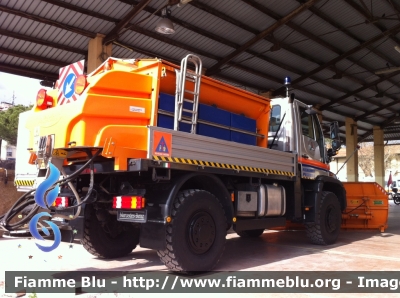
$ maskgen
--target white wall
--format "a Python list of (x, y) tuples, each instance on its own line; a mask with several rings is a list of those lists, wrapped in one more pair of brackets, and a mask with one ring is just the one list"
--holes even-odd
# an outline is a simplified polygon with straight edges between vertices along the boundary
[(5, 140), (2, 140), (1, 149), (1, 154), (0, 159), (2, 160), (15, 159), (16, 157), (16, 147), (8, 144)]

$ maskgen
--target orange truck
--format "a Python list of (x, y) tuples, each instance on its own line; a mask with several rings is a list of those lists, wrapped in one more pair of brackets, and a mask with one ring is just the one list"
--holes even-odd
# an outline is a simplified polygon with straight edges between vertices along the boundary
[[(110, 58), (92, 73), (58, 82), (52, 91), (40, 90), (34, 108), (21, 116), (19, 150), (23, 149), (31, 170), (18, 166), (22, 159), (18, 159), (15, 185), (22, 191), (32, 191), (49, 176), (49, 165), (53, 164), (62, 173), (58, 197), (50, 210), (62, 233), (63, 242), (79, 238), (87, 251), (100, 258), (114, 258), (128, 255), (137, 245), (155, 250), (168, 269), (175, 271), (207, 271), (214, 268), (223, 253), (227, 231), (232, 227), (240, 237), (258, 237), (268, 228), (285, 226), (287, 222), (304, 224), (310, 242), (322, 245), (332, 244), (337, 240), (341, 226), (343, 211), (347, 220), (356, 219), (347, 208), (346, 190), (344, 186), (329, 169), (329, 163), (340, 147), (337, 122), (330, 124), (331, 149), (327, 150), (321, 125), (316, 111), (298, 100), (291, 94), (284, 98), (268, 99), (202, 75), (202, 62), (196, 55), (187, 55), (179, 66), (157, 59), (120, 59)], [(352, 197), (355, 208), (362, 199)]]

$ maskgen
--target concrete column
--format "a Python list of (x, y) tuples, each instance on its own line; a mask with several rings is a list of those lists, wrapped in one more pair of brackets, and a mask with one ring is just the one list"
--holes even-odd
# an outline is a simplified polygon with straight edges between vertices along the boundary
[(354, 120), (350, 118), (346, 118), (345, 122), (346, 130), (346, 159), (352, 154), (354, 155), (348, 160), (347, 165), (347, 182), (358, 182), (358, 151), (356, 151), (357, 145), (357, 125)]
[(89, 41), (88, 50), (87, 73), (91, 73), (93, 71), (104, 62), (107, 58), (111, 56), (112, 48), (112, 44), (107, 45), (103, 45), (102, 43), (105, 36), (105, 35), (101, 34), (97, 34), (97, 36)]
[(374, 146), (374, 161), (375, 177), (375, 181), (383, 187), (385, 188), (385, 181), (384, 152), (384, 133), (382, 129), (378, 126), (374, 126), (373, 128)]

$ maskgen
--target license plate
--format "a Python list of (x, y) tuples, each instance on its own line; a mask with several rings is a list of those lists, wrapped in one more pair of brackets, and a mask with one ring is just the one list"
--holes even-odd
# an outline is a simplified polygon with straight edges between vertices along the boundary
[(147, 211), (145, 210), (141, 210), (129, 211), (119, 210), (118, 213), (117, 217), (118, 221), (125, 221), (130, 222), (145, 223), (147, 220)]

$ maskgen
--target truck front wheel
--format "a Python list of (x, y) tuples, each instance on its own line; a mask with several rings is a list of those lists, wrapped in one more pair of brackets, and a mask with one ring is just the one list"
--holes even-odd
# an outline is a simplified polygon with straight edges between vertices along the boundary
[(175, 200), (173, 206), (171, 223), (167, 225), (166, 244), (166, 249), (157, 251), (162, 262), (171, 270), (176, 271), (192, 272), (199, 271), (209, 271), (213, 269), (218, 262), (224, 250), (226, 233), (226, 219), (224, 211), (220, 203), (216, 197), (207, 191), (194, 189), (179, 192)]
[(125, 256), (130, 253), (136, 248), (136, 246), (139, 242), (139, 235), (140, 231), (139, 226), (136, 226), (130, 223), (124, 223), (117, 221), (116, 216), (106, 215), (107, 210), (101, 210), (102, 217), (102, 221), (100, 221), (95, 209), (92, 205), (87, 205), (85, 209), (85, 218), (83, 238), (82, 238), (81, 243), (88, 252), (100, 258), (116, 258)]
[(341, 225), (341, 212), (340, 205), (338, 199), (334, 193), (323, 191), (322, 194), (319, 210), (318, 209), (315, 218), (315, 223), (306, 223), (306, 230), (307, 236), (313, 244), (326, 245), (335, 243), (338, 237), (340, 231)]

